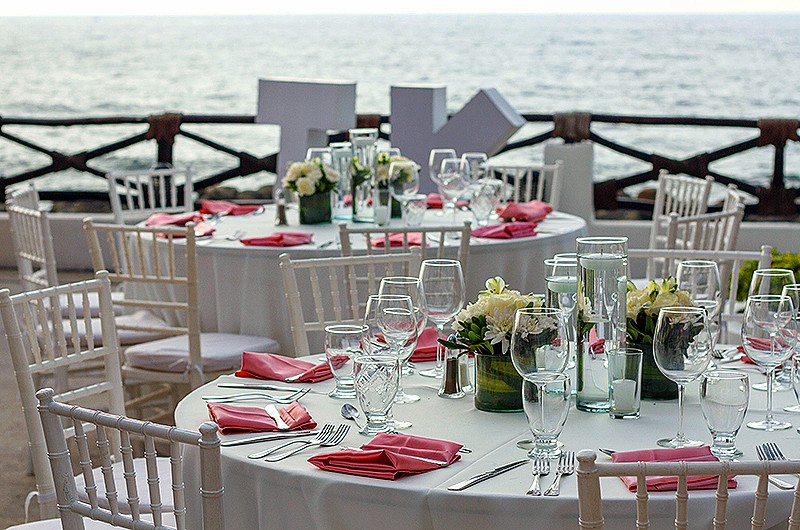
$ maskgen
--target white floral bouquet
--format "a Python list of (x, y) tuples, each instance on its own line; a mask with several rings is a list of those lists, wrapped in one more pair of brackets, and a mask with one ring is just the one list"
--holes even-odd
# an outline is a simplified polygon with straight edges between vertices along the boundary
[(486, 290), (480, 292), (476, 301), (469, 304), (456, 315), (452, 328), (455, 333), (455, 341), (439, 340), (446, 346), (453, 349), (462, 349), (484, 354), (496, 354), (495, 345), (501, 345), (501, 355), (508, 355), (511, 335), (517, 309), (543, 306), (543, 299), (532, 294), (523, 294), (516, 290), (508, 289), (504, 280), (500, 276), (486, 280)]
[(678, 289), (676, 279), (669, 277), (658, 283), (651, 281), (644, 287), (639, 289), (630, 281), (627, 286), (627, 339), (632, 342), (642, 344), (652, 344), (656, 323), (660, 309), (664, 307), (675, 306), (693, 306), (689, 293)]
[(319, 193), (328, 192), (334, 189), (339, 179), (338, 173), (330, 166), (321, 162), (320, 158), (315, 158), (312, 160), (297, 162), (293, 162), (289, 167), (282, 181), (284, 187), (292, 191), (296, 192), (301, 196), (309, 196)]
[(376, 177), (376, 182), (380, 185), (388, 185), (389, 175), (389, 169), (392, 162), (409, 162), (415, 164), (419, 171), (420, 166), (410, 159), (404, 156), (396, 155), (391, 156), (387, 153), (383, 152), (378, 154), (375, 161)]

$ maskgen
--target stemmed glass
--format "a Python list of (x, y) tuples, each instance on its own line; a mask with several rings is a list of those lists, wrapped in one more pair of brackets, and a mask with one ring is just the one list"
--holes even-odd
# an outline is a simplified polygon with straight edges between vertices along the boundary
[(562, 373), (566, 366), (569, 358), (569, 352), (566, 344), (564, 316), (560, 309), (547, 307), (518, 308), (515, 315), (510, 344), (511, 359), (516, 370), (523, 378), (523, 406), (534, 440), (534, 446), (528, 455), (534, 458), (557, 458), (561, 452), (557, 439), (564, 424), (569, 406), (571, 391), (569, 377)]
[(456, 158), (442, 160), (439, 176), (439, 188), (444, 208), (452, 209), (453, 213), (453, 221), (455, 221), (456, 209), (456, 202), (464, 195), (468, 188), (462, 168), (461, 160)]
[[(800, 341), (795, 343), (794, 350), (788, 363), (792, 367), (790, 371), (783, 367), (783, 374), (790, 373), (791, 385), (799, 404), (784, 407), (784, 411), (793, 413), (800, 412), (800, 397), (798, 383), (798, 372), (800, 357), (797, 350), (800, 345)], [(782, 295), (791, 298), (794, 310), (795, 321), (800, 323), (800, 284), (787, 284), (783, 288)]]
[(717, 263), (709, 260), (685, 260), (678, 264), (676, 278), (678, 289), (688, 292), (690, 299), (696, 306), (704, 308), (707, 312), (709, 329), (715, 346), (720, 337), (720, 322), (722, 297), (720, 285), (720, 277)]
[(683, 432), (684, 393), (686, 384), (698, 378), (705, 370), (710, 362), (713, 343), (709, 330), (706, 311), (701, 307), (665, 307), (660, 310), (654, 333), (653, 344), (654, 357), (659, 370), (678, 385), (678, 397), (679, 413), (677, 435), (671, 439), (661, 439), (657, 441), (658, 446), (674, 448), (703, 446), (703, 442), (688, 439)]
[(747, 374), (732, 370), (717, 370), (704, 373), (701, 377), (700, 388), (700, 404), (705, 419), (712, 436), (711, 453), (722, 459), (733, 459), (743, 454), (735, 445), (735, 439), (742, 424), (748, 407), (749, 397), (749, 383)]
[[(424, 311), (428, 319), (435, 324), (439, 336), (444, 335), (444, 325), (461, 310), (465, 302), (465, 285), (461, 265), (458, 260), (438, 259), (430, 259), (422, 261), (419, 277), (422, 282), (426, 303)], [(434, 368), (420, 371), (419, 374), (426, 377), (441, 377), (443, 373), (444, 349), (443, 344), (437, 343), (437, 349), (436, 364)]]
[(476, 185), (485, 175), (488, 158), (485, 153), (475, 152), (463, 153), (461, 157), (462, 172), (466, 181), (469, 185)]
[[(436, 149), (431, 149), (429, 156), (429, 162), (428, 167), (430, 180), (437, 186), (437, 190), (441, 198), (443, 198), (440, 175), (443, 160), (450, 158), (456, 159), (457, 155), (455, 149), (449, 148), (438, 148)], [(438, 217), (444, 215), (444, 207), (437, 212)]]
[[(757, 269), (753, 274), (748, 292), (748, 296), (756, 294), (765, 295), (778, 295), (782, 294), (784, 286), (795, 283), (795, 278), (794, 273), (791, 269), (770, 268), (772, 269)], [(792, 389), (791, 376), (780, 368), (776, 369), (773, 387), (773, 391), (783, 391)], [(766, 390), (768, 384), (764, 383), (755, 383), (751, 387), (756, 390)]]
[(409, 161), (401, 161), (399, 162), (392, 162), (389, 167), (389, 188), (391, 196), (396, 200), (401, 203), (401, 207), (403, 226), (407, 226), (407, 207), (408, 201), (416, 195), (419, 189), (419, 175), (416, 163)]
[(473, 194), (470, 203), (470, 208), (476, 220), (477, 226), (486, 226), (489, 222), (490, 216), (496, 209), (501, 201), (503, 193), (503, 183), (496, 179), (485, 178), (479, 181)]
[(770, 431), (787, 429), (791, 427), (791, 423), (774, 420), (772, 412), (772, 394), (776, 367), (786, 361), (790, 356), (795, 345), (797, 325), (794, 314), (794, 307), (790, 297), (781, 295), (751, 295), (746, 301), (741, 332), (742, 344), (748, 357), (765, 370), (767, 374), (767, 412), (764, 420), (746, 424), (751, 429)]
[[(410, 297), (414, 314), (417, 324), (417, 335), (413, 342), (404, 347), (402, 357), (403, 361), (402, 370), (402, 375), (413, 375), (413, 370), (408, 366), (408, 362), (416, 347), (418, 339), (426, 327), (427, 319), (425, 309), (426, 304), (424, 291), (421, 280), (416, 277), (392, 276), (381, 279), (379, 290), (379, 295), (404, 295)], [(396, 403), (409, 403), (419, 401), (420, 397), (414, 394), (409, 394), (400, 389), (395, 400)]]

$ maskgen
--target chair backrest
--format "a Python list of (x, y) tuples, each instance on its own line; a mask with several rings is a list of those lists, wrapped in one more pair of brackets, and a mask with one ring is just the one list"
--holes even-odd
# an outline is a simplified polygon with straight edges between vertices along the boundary
[(518, 202), (528, 202), (535, 199), (547, 202), (555, 209), (559, 208), (564, 162), (559, 160), (553, 164), (533, 166), (498, 165), (490, 164), (487, 168), (487, 175), (501, 180), (513, 190), (511, 200)]
[(680, 217), (675, 213), (670, 214), (667, 229), (666, 248), (694, 250), (731, 250), (735, 249), (740, 226), (744, 215), (744, 205), (740, 204), (733, 210), (709, 213), (685, 217)]
[[(84, 530), (83, 517), (105, 522), (117, 527), (147, 529), (166, 528), (186, 529), (186, 497), (183, 473), (193, 471), (183, 465), (184, 451), (196, 447), (199, 452), (200, 500), (202, 508), (202, 529), (207, 530), (224, 530), (223, 497), (218, 426), (210, 422), (201, 423), (198, 432), (132, 419), (125, 416), (77, 406), (71, 406), (54, 400), (54, 390), (46, 388), (37, 392), (38, 408), (47, 448), (52, 474), (58, 482), (56, 490), (60, 517), (64, 530)], [(158, 476), (157, 443), (168, 444), (171, 464), (171, 480), (175, 522), (175, 527), (168, 526), (163, 519), (164, 512), (160, 496), (159, 482), (168, 478)], [(143, 438), (150, 503), (144, 510), (140, 507), (131, 436)], [(121, 455), (125, 475), (126, 497), (131, 515), (120, 513), (113, 471), (109, 439), (120, 439)], [(97, 433), (99, 457), (109, 505), (108, 510), (99, 504), (89, 446), (85, 432), (84, 424), (92, 425)], [(69, 419), (74, 429), (73, 439), (77, 447), (88, 501), (80, 501), (73, 471), (66, 437), (61, 427), (63, 417)], [(142, 510), (152, 514), (153, 522), (141, 518)]]
[(138, 221), (153, 213), (162, 212), (172, 213), (193, 211), (193, 183), (190, 168), (165, 168), (136, 171), (115, 171), (108, 173), (109, 195), (115, 223), (123, 224), (129, 219)]
[[(83, 221), (94, 270), (108, 270), (110, 280), (114, 283), (123, 282), (136, 288), (127, 290), (125, 298), (116, 302), (121, 308), (129, 310), (147, 310), (160, 317), (168, 324), (164, 326), (119, 323), (118, 330), (159, 333), (165, 336), (187, 335), (189, 348), (188, 381), (194, 388), (203, 383), (200, 340), (200, 327), (196, 257), (196, 239), (193, 222), (183, 227), (151, 227), (95, 223), (89, 217)], [(169, 301), (157, 293), (170, 292)], [(106, 260), (103, 250), (104, 245), (111, 257)], [(149, 291), (154, 292), (152, 299), (145, 295)]]
[[(369, 295), (377, 293), (381, 278), (389, 276), (417, 276), (421, 261), (421, 249), (414, 247), (407, 253), (401, 253), (292, 260), (286, 252), (279, 257), (296, 357), (310, 355), (309, 334), (318, 333), (320, 337), (326, 326), (332, 324), (360, 324), (363, 319), (363, 310)], [(303, 288), (301, 295), (300, 284)]]
[(670, 175), (663, 169), (659, 175), (652, 218), (649, 248), (663, 248), (666, 238), (666, 226), (670, 213), (675, 213), (680, 217), (700, 215), (707, 211), (710, 192), (713, 182), (713, 178), (709, 177), (702, 179), (684, 175)]
[(31, 186), (10, 194), (5, 203), (8, 214), (13, 245), (21, 287), (25, 291), (54, 286), (59, 284), (51, 231), (47, 211), (40, 207), (37, 193), (32, 184)]
[(471, 224), (470, 220), (465, 220), (462, 227), (449, 225), (444, 226), (394, 227), (357, 226), (343, 223), (339, 225), (339, 234), (342, 256), (351, 256), (362, 251), (368, 255), (385, 254), (392, 252), (409, 252), (414, 245), (409, 243), (410, 237), (417, 238), (417, 233), (424, 244), (420, 245), (422, 259), (435, 258), (447, 258), (445, 254), (448, 247), (445, 243), (448, 236), (452, 239), (458, 238), (458, 249), (456, 257), (460, 262), (465, 275), (468, 267), (469, 252), (471, 235)]
[[(677, 267), (680, 262), (686, 260), (709, 260), (717, 262), (720, 272), (720, 281), (723, 307), (722, 311), (723, 331), (728, 331), (728, 324), (741, 321), (741, 315), (737, 302), (738, 279), (744, 262), (754, 260), (758, 262), (758, 268), (770, 268), (772, 261), (772, 247), (764, 244), (759, 251), (731, 250), (718, 251), (714, 250), (656, 249), (628, 249), (629, 267), (637, 260), (660, 260), (663, 264), (662, 274), (657, 276), (646, 276), (650, 279), (676, 275)], [(723, 335), (720, 340), (726, 343), (740, 340), (729, 333), (727, 337)]]
[[(120, 414), (125, 413), (120, 367), (120, 356), (111, 304), (110, 283), (107, 273), (100, 271), (96, 279), (37, 290), (12, 296), (7, 289), (0, 290), (0, 311), (14, 369), (28, 434), (41, 517), (57, 517), (55, 493), (53, 479), (47, 460), (42, 429), (36, 410), (35, 389), (45, 381), (67, 386), (59, 389), (59, 398), (69, 402), (90, 397), (95, 400), (104, 400), (109, 411)], [(83, 304), (84, 315), (89, 315), (89, 298), (94, 295), (98, 297), (101, 309), (99, 318), (102, 341), (90, 340), (83, 342), (78, 338), (82, 334), (90, 338), (97, 332), (90, 317), (77, 318), (76, 304)], [(83, 378), (74, 377), (64, 378), (59, 376), (67, 371), (85, 367), (88, 362), (95, 366), (99, 360), (104, 366), (104, 371), (87, 373)], [(68, 306), (66, 310), (67, 318), (63, 320), (64, 308), (60, 306), (65, 299)]]
[[(582, 450), (577, 455), (578, 464), (576, 473), (578, 485), (579, 528), (586, 530), (604, 529), (600, 477), (637, 477), (637, 487), (635, 499), (636, 507), (636, 528), (650, 528), (646, 482), (647, 476), (674, 476), (678, 478), (675, 499), (676, 508), (674, 522), (676, 530), (689, 528), (688, 513), (689, 494), (686, 477), (697, 476), (720, 476), (715, 497), (714, 528), (725, 528), (728, 522), (732, 522), (732, 527), (743, 528), (741, 522), (726, 520), (726, 513), (728, 498), (728, 477), (735, 475), (749, 475), (758, 477), (758, 484), (754, 496), (754, 506), (750, 529), (764, 529), (768, 495), (768, 478), (770, 474), (800, 473), (800, 461), (763, 461), (735, 462), (723, 461), (701, 462), (628, 462), (624, 463), (596, 462), (596, 454), (590, 450)], [(796, 488), (792, 504), (787, 513), (790, 529), (796, 530), (800, 529), (800, 489)], [(771, 506), (772, 511), (782, 506)]]

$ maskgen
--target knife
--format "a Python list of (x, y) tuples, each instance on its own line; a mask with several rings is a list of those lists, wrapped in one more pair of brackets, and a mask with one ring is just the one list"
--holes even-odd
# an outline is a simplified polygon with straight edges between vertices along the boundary
[[(294, 392), (304, 389), (301, 387), (296, 387), (268, 384), (256, 384), (234, 383), (220, 383), (216, 386), (220, 388), (233, 388), (257, 390), (262, 390), (283, 391)], [(319, 391), (311, 389), (308, 393), (327, 394), (327, 392)]]
[(274, 433), (242, 439), (222, 441), (220, 445), (226, 447), (242, 445), (254, 443), (273, 441), (298, 437), (311, 436), (318, 434), (319, 430), (299, 430), (282, 433)]
[(486, 480), (494, 477), (530, 462), (530, 459), (524, 459), (499, 466), (493, 469), (477, 475), (470, 478), (447, 487), (448, 490), (453, 491), (460, 491)]
[(289, 430), (290, 428), (282, 418), (279, 413), (276, 406), (272, 404), (269, 404), (264, 407), (264, 409), (271, 418), (275, 420), (277, 428), (282, 431)]

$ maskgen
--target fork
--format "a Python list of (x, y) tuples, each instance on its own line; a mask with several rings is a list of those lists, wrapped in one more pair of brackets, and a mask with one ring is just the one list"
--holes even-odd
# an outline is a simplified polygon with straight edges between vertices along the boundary
[[(311, 440), (294, 440), (283, 445), (285, 447), (297, 442), (304, 445), (287, 453), (276, 456), (268, 456), (264, 459), (269, 462), (276, 462), (298, 453), (304, 449), (312, 446), (325, 447), (336, 446), (343, 440), (349, 431), (351, 425), (341, 424), (335, 430), (325, 437), (318, 436)], [(273, 451), (267, 455), (272, 455)]]
[(561, 453), (556, 473), (556, 477), (553, 483), (544, 493), (545, 496), (558, 496), (560, 493), (560, 481), (563, 476), (572, 474), (575, 469), (575, 453), (571, 451)]
[(247, 392), (216, 396), (202, 396), (202, 400), (220, 403), (230, 403), (243, 401), (264, 400), (268, 400), (280, 404), (289, 404), (307, 394), (309, 390), (303, 389), (285, 396), (275, 396), (271, 394), (258, 392)]
[[(767, 451), (767, 456), (769, 460), (773, 460), (777, 461), (784, 460), (788, 460), (784, 455), (781, 450), (776, 443), (772, 442), (768, 442), (763, 445)], [(800, 478), (800, 475), (796, 474), (792, 474), (796, 477)]]
[[(269, 455), (292, 444), (295, 440), (285, 443), (275, 447), (248, 455), (248, 459), (259, 459)], [(323, 441), (330, 437), (334, 430), (334, 424), (325, 424), (323, 427), (311, 441), (302, 441), (310, 443), (321, 440)]]
[[(768, 460), (778, 460), (782, 459), (777, 456), (777, 454), (773, 453), (771, 449), (767, 449), (769, 444), (760, 444), (756, 446), (756, 450), (758, 458), (763, 461)], [(767, 476), (770, 483), (781, 489), (787, 490), (794, 489), (793, 485), (770, 475)], [(778, 452), (782, 458), (784, 456), (779, 448)], [(774, 449), (777, 449), (777, 446), (773, 442)]]
[(534, 476), (531, 486), (526, 493), (526, 495), (539, 496), (542, 494), (539, 482), (540, 482), (540, 477), (548, 474), (550, 470), (550, 464), (549, 460), (541, 458), (537, 458), (533, 460), (532, 469), (532, 473)]

